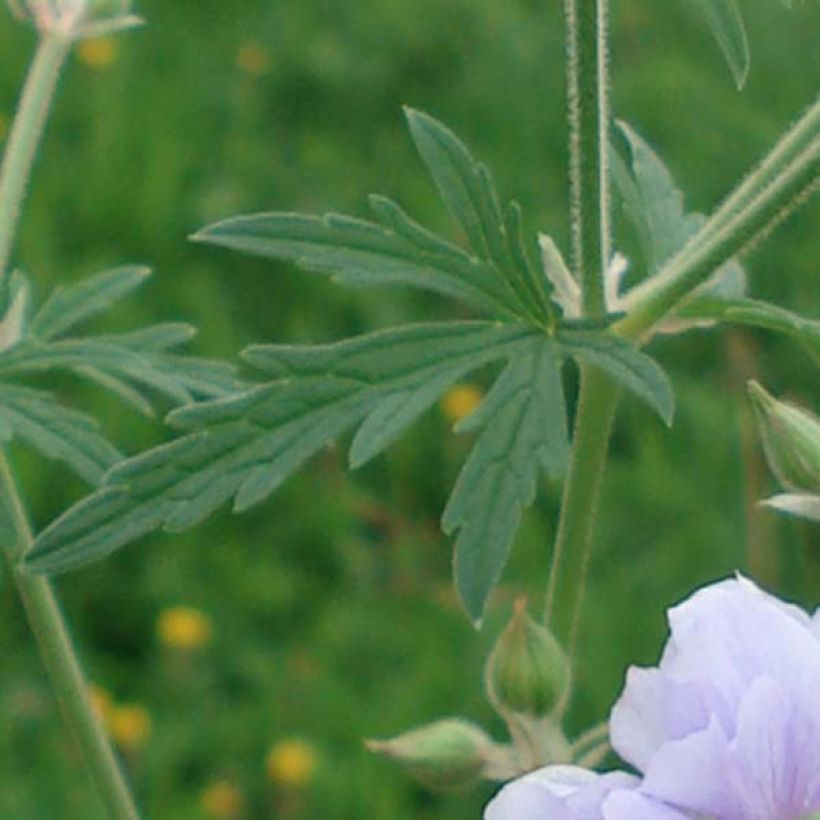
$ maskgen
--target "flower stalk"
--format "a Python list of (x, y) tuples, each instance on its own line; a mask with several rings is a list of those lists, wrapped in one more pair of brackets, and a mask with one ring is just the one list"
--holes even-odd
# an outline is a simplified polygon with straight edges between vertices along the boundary
[[(11, 467), (4, 453), (0, 450), (0, 521), (7, 561), (66, 721), (82, 753), (92, 778), (111, 818), (118, 820), (135, 820), (138, 814), (103, 726), (89, 699), (87, 684), (50, 582), (45, 578), (28, 575), (21, 568), (21, 561), (33, 542), (33, 536)], [(39, 43), (24, 85), (0, 170), (0, 284), (7, 270), (22, 206), (61, 72), (76, 32), (41, 27)]]
[(72, 42), (59, 34), (46, 34), (41, 38), (24, 85), (0, 169), (0, 281), (6, 272), (23, 202), (25, 198), (33, 166), (41, 140), (61, 71)]
[[(611, 255), (611, 236), (609, 186), (609, 93), (607, 32), (609, 0), (566, 0), (567, 40), (567, 74), (570, 133), (571, 210), (573, 230), (574, 274), (580, 285), (582, 316), (591, 318), (603, 316), (607, 313), (605, 278)], [(584, 365), (581, 374), (581, 384), (569, 470), (566, 478), (560, 520), (553, 552), (546, 606), (546, 621), (569, 655), (573, 656), (589, 554), (593, 536), (610, 431), (619, 392), (609, 378), (599, 371)]]
[(75, 652), (66, 624), (49, 581), (45, 577), (28, 575), (19, 569), (19, 564), (33, 540), (30, 525), (7, 458), (0, 451), (0, 498), (3, 506), (4, 546), (8, 563), (45, 665), (57, 694), (62, 713), (82, 753), (94, 782), (111, 818), (118, 820), (136, 820), (138, 814), (104, 728), (89, 698), (89, 689)]
[(606, 314), (604, 276), (611, 254), (611, 240), (609, 182), (609, 93), (607, 40), (608, 0), (565, 0), (567, 31), (567, 91), (570, 131), (571, 216), (573, 236), (573, 271), (581, 286), (584, 315), (592, 318)]

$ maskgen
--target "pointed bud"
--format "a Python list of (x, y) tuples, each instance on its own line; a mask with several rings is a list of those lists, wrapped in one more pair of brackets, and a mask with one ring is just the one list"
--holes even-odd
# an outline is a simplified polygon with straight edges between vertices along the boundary
[(412, 776), (427, 787), (440, 790), (450, 790), (471, 786), (480, 780), (486, 764), (491, 757), (492, 741), (479, 727), (459, 719), (444, 719), (405, 733), (385, 741), (366, 740), (366, 747), (371, 751), (394, 760)]
[(488, 659), (486, 673), (486, 686), (489, 699), (502, 715), (504, 711), (533, 718), (544, 718), (559, 713), (566, 703), (570, 686), (570, 666), (566, 655), (550, 631), (530, 618), (526, 611), (526, 599), (522, 598), (516, 602), (511, 620), (498, 639)]
[(757, 420), (760, 434), (769, 465), (782, 485), (787, 489), (813, 493), (820, 491), (820, 420), (809, 411), (793, 404), (775, 399), (756, 382), (752, 381), (747, 386)]

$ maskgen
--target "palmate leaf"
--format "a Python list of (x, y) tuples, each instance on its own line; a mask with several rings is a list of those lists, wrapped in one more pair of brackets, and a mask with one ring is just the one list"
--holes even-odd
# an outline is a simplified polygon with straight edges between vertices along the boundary
[(669, 170), (651, 146), (627, 123), (618, 121), (618, 128), (629, 149), (629, 163), (625, 162), (617, 151), (611, 152), (613, 180), (627, 216), (637, 232), (648, 274), (655, 274), (662, 264), (685, 244), (703, 223), (703, 216), (686, 212), (683, 193), (677, 187)]
[(457, 530), (454, 563), (456, 586), (470, 616), (480, 623), (489, 594), (499, 579), (520, 521), (522, 510), (533, 502), (540, 472), (556, 477), (563, 472), (568, 456), (568, 439), (564, 396), (560, 376), (560, 352), (550, 339), (543, 337), (534, 339), (509, 362), (480, 407), (459, 426), (461, 430), (482, 430), (459, 475), (443, 515), (443, 528), (448, 535)]
[[(290, 260), (353, 285), (409, 284), (456, 298), (490, 316), (491, 320), (412, 325), (318, 346), (258, 345), (245, 350), (244, 359), (271, 379), (250, 389), (174, 411), (168, 421), (183, 432), (180, 438), (115, 466), (106, 476), (103, 486), (42, 531), (26, 563), (35, 572), (60, 572), (94, 560), (155, 529), (177, 530), (194, 525), (227, 500), (239, 512), (264, 499), (302, 464), (339, 435), (353, 430), (349, 459), (354, 468), (379, 454), (456, 382), (475, 369), (494, 364), (500, 373), (482, 405), (463, 426), (478, 433), (442, 518), (446, 531), (456, 534), (455, 570), (458, 589), (471, 616), (478, 621), (503, 569), (524, 508), (533, 501), (539, 474), (559, 475), (565, 467), (568, 449), (566, 412), (559, 368), (570, 357), (604, 369), (670, 421), (673, 397), (666, 376), (652, 360), (610, 332), (608, 318), (588, 327), (583, 320), (558, 323), (550, 302), (552, 288), (543, 272), (532, 269), (522, 237), (520, 212), (513, 202), (502, 212), (488, 173), (448, 129), (420, 112), (407, 111), (411, 133), (449, 210), (460, 224), (471, 250), (465, 251), (418, 225), (388, 198), (370, 197), (375, 222), (332, 214), (321, 218), (296, 214), (267, 213), (226, 220), (203, 230), (195, 239), (263, 256)], [(70, 366), (73, 349), (66, 343), (43, 354), (22, 350), (19, 355), (53, 364), (56, 356)], [(127, 358), (109, 363), (110, 350), (97, 347), (98, 367), (119, 374), (134, 365)], [(144, 354), (144, 346), (113, 341), (114, 346), (131, 354)]]
[(378, 453), (444, 391), (470, 371), (484, 364), (511, 356), (536, 334), (524, 325), (503, 325), (493, 322), (456, 322), (398, 328), (319, 347), (260, 346), (249, 349), (246, 358), (280, 378), (232, 397), (191, 406), (171, 414), (170, 421), (189, 434), (119, 465), (108, 474), (103, 488), (68, 511), (41, 534), (28, 562), (35, 571), (59, 572), (93, 560), (158, 527), (176, 531), (195, 524), (231, 497), (237, 510), (245, 509), (266, 497), (306, 460), (343, 432), (360, 424), (351, 458), (358, 464)]
[(455, 565), (458, 588), (472, 617), (479, 621), (490, 592), (502, 570), (524, 506), (532, 502), (539, 472), (557, 475), (563, 470), (568, 448), (560, 366), (565, 356), (585, 357), (604, 368), (668, 416), (668, 387), (658, 366), (626, 342), (595, 342), (595, 333), (566, 331), (554, 338), (526, 325), (476, 321), (407, 326), (321, 346), (260, 345), (247, 349), (244, 358), (276, 379), (237, 396), (180, 409), (169, 420), (188, 434), (114, 467), (100, 490), (74, 507), (41, 533), (28, 561), (31, 570), (58, 573), (92, 561), (159, 527), (174, 531), (194, 525), (231, 497), (238, 512), (263, 500), (303, 463), (341, 433), (357, 427), (349, 454), (354, 467), (379, 454), (445, 391), (472, 370), (497, 361), (508, 362), (482, 406), (464, 425), (464, 429), (482, 429), (448, 503), (443, 522), (448, 531), (458, 530)]
[(103, 313), (115, 303), (132, 292), (146, 281), (152, 275), (149, 268), (138, 266), (131, 266), (108, 270), (72, 285), (56, 287), (42, 306), (33, 316), (29, 326), (29, 333), (44, 341), (62, 336), (75, 326), (98, 314)]
[(99, 484), (105, 472), (123, 457), (104, 437), (97, 423), (93, 418), (60, 405), (50, 393), (21, 386), (0, 383), (0, 440), (7, 442), (13, 437), (17, 437), (49, 459), (57, 459), (67, 464), (81, 477), (93, 485)]
[(603, 370), (617, 382), (647, 403), (667, 425), (671, 426), (674, 414), (674, 395), (672, 385), (663, 369), (650, 357), (643, 353), (630, 343), (611, 334), (564, 330), (558, 336), (565, 353)]
[(414, 222), (397, 204), (382, 196), (371, 196), (370, 203), (376, 223), (337, 214), (319, 217), (288, 213), (263, 213), (225, 220), (198, 232), (193, 239), (258, 255), (295, 261), (307, 270), (330, 274), (343, 283), (362, 286), (387, 285), (407, 285), (437, 292), (460, 300), (474, 309), (505, 320), (518, 318), (550, 326), (554, 321), (546, 277), (532, 268), (522, 237), (519, 207), (511, 202), (503, 216), (489, 175), (450, 130), (421, 112), (406, 111), (411, 133), (448, 207), (460, 223), (471, 244), (471, 255)]
[[(648, 143), (627, 123), (618, 121), (619, 130), (628, 148), (628, 163), (615, 149), (610, 153), (613, 178), (624, 212), (637, 233), (648, 276), (653, 277), (660, 269), (703, 225), (705, 218), (702, 214), (686, 211), (684, 198), (666, 165)], [(734, 259), (719, 268), (698, 290), (698, 294), (707, 294), (716, 299), (733, 299), (746, 296), (746, 275), (742, 266)], [(680, 330), (690, 326), (680, 314), (667, 329)]]
[(161, 324), (126, 333), (69, 337), (64, 335), (80, 324), (106, 311), (118, 300), (129, 294), (149, 277), (151, 271), (142, 267), (123, 267), (104, 272), (72, 285), (57, 288), (28, 322), (17, 343), (0, 353), (0, 380), (56, 369), (69, 370), (113, 391), (145, 414), (153, 415), (152, 394), (160, 394), (175, 404), (187, 404), (198, 398), (212, 398), (230, 393), (240, 386), (233, 367), (227, 364), (183, 355), (176, 350), (191, 340), (196, 332), (192, 326), (181, 323)]

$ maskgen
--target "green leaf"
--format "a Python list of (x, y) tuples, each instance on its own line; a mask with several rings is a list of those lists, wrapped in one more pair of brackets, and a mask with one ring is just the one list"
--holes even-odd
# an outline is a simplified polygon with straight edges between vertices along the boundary
[(231, 497), (236, 510), (243, 510), (265, 498), (302, 464), (342, 432), (361, 424), (351, 456), (358, 464), (380, 452), (441, 393), (468, 372), (487, 363), (513, 356), (534, 337), (533, 331), (521, 325), (503, 325), (492, 322), (455, 322), (397, 328), (318, 347), (275, 345), (253, 347), (245, 353), (249, 362), (275, 375), (277, 380), (225, 399), (195, 405), (173, 412), (168, 421), (190, 434), (117, 465), (106, 477), (106, 486), (65, 513), (41, 534), (29, 561), (33, 569), (44, 572), (63, 571), (99, 558), (160, 526), (176, 531), (196, 524)]
[(485, 313), (504, 319), (523, 318), (539, 325), (554, 325), (546, 278), (530, 264), (522, 235), (520, 208), (511, 202), (503, 216), (487, 168), (475, 162), (463, 144), (444, 126), (421, 112), (407, 110), (410, 131), (448, 206), (462, 225), (474, 253), (466, 253), (412, 220), (397, 204), (382, 196), (371, 196), (369, 201), (376, 223), (332, 213), (323, 217), (286, 213), (262, 213), (225, 220), (200, 231), (193, 239), (261, 256), (293, 261), (308, 270), (329, 274), (347, 284), (363, 286), (404, 285), (426, 289), (455, 298)]
[(11, 384), (0, 384), (0, 438), (7, 441), (12, 435), (17, 437), (49, 459), (56, 459), (66, 463), (81, 477), (95, 486), (100, 483), (105, 472), (123, 457), (103, 436), (95, 419), (60, 405), (51, 395), (45, 392)]
[(457, 480), (443, 516), (443, 528), (448, 534), (457, 530), (454, 564), (457, 588), (468, 612), (475, 622), (481, 621), (489, 594), (498, 581), (508, 556), (524, 508), (533, 503), (540, 472), (556, 477), (564, 470), (568, 455), (568, 442), (565, 405), (560, 373), (560, 351), (552, 338), (540, 337), (532, 340), (511, 359), (480, 407), (459, 426), (463, 430), (482, 430)]
[(671, 383), (665, 372), (655, 361), (632, 344), (611, 334), (564, 330), (559, 335), (559, 341), (567, 354), (601, 369), (648, 404), (667, 425), (671, 426), (674, 414), (674, 395)]
[(25, 332), (25, 327), (30, 298), (30, 285), (28, 280), (22, 272), (16, 270), (0, 284), (0, 295), (5, 309), (0, 324), (0, 352), (8, 350), (20, 342)]
[(106, 271), (69, 286), (59, 286), (53, 290), (50, 296), (33, 317), (29, 328), (31, 333), (44, 341), (59, 337), (76, 325), (94, 316), (104, 312), (113, 304), (140, 286), (151, 274), (150, 268), (131, 266)]
[(736, 0), (697, 0), (730, 69), (739, 90), (744, 86), (749, 72), (750, 60), (748, 39), (744, 23)]
[(703, 223), (702, 215), (686, 212), (683, 195), (676, 185), (667, 167), (646, 141), (627, 123), (618, 120), (618, 127), (629, 148), (630, 162), (628, 167), (616, 150), (612, 152), (613, 180), (621, 198), (626, 215), (635, 228), (639, 238), (648, 273), (655, 274), (662, 264), (685, 244)]
[(805, 346), (815, 359), (820, 361), (820, 321), (806, 318), (778, 306), (760, 300), (748, 299), (725, 300), (702, 296), (688, 302), (677, 311), (678, 315), (687, 320), (709, 320), (751, 326), (782, 333), (793, 338)]
[(340, 282), (360, 286), (399, 285), (418, 287), (458, 299), (475, 308), (490, 314), (511, 317), (515, 315), (515, 300), (497, 280), (492, 270), (410, 220), (398, 206), (382, 197), (371, 200), (383, 225), (336, 214), (328, 214), (323, 217), (283, 213), (265, 213), (228, 219), (203, 229), (193, 239), (261, 256), (295, 261), (303, 269), (331, 275)]
[(515, 296), (519, 315), (529, 316), (537, 321), (551, 322), (553, 316), (546, 280), (534, 272), (526, 260), (520, 236), (520, 212), (516, 204), (512, 202), (505, 219), (502, 214), (491, 176), (486, 166), (476, 161), (466, 147), (450, 129), (423, 112), (406, 108), (405, 113), (413, 139), (447, 207), (464, 232), (476, 257), (494, 265), (501, 279)]
[[(629, 149), (629, 165), (614, 149), (611, 153), (613, 179), (627, 217), (635, 229), (639, 240), (648, 276), (652, 276), (697, 233), (705, 220), (702, 214), (686, 211), (683, 195), (676, 185), (668, 168), (647, 142), (627, 123), (619, 121), (618, 126)], [(732, 299), (746, 294), (746, 275), (742, 266), (733, 259), (721, 267), (697, 292), (719, 298)], [(692, 323), (682, 323), (679, 315), (674, 324), (667, 325), (665, 329), (679, 331), (687, 328)]]

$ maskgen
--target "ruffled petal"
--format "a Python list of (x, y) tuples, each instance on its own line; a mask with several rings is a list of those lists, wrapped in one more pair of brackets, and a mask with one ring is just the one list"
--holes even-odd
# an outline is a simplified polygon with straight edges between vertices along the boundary
[(633, 668), (629, 670), (624, 691), (612, 710), (610, 721), (610, 733), (612, 746), (622, 758), (641, 771), (645, 771), (653, 755), (667, 741), (681, 739), (708, 726), (711, 717), (715, 715), (723, 726), (731, 725), (733, 721), (728, 707), (711, 681), (677, 681), (658, 669)]
[(805, 673), (807, 664), (820, 663), (820, 646), (810, 618), (798, 608), (779, 601), (761, 590), (748, 580), (741, 578), (724, 581), (702, 589), (670, 611), (669, 618), (672, 634), (659, 668), (674, 679), (712, 681), (735, 716), (743, 694), (756, 677), (766, 676), (788, 685)]

